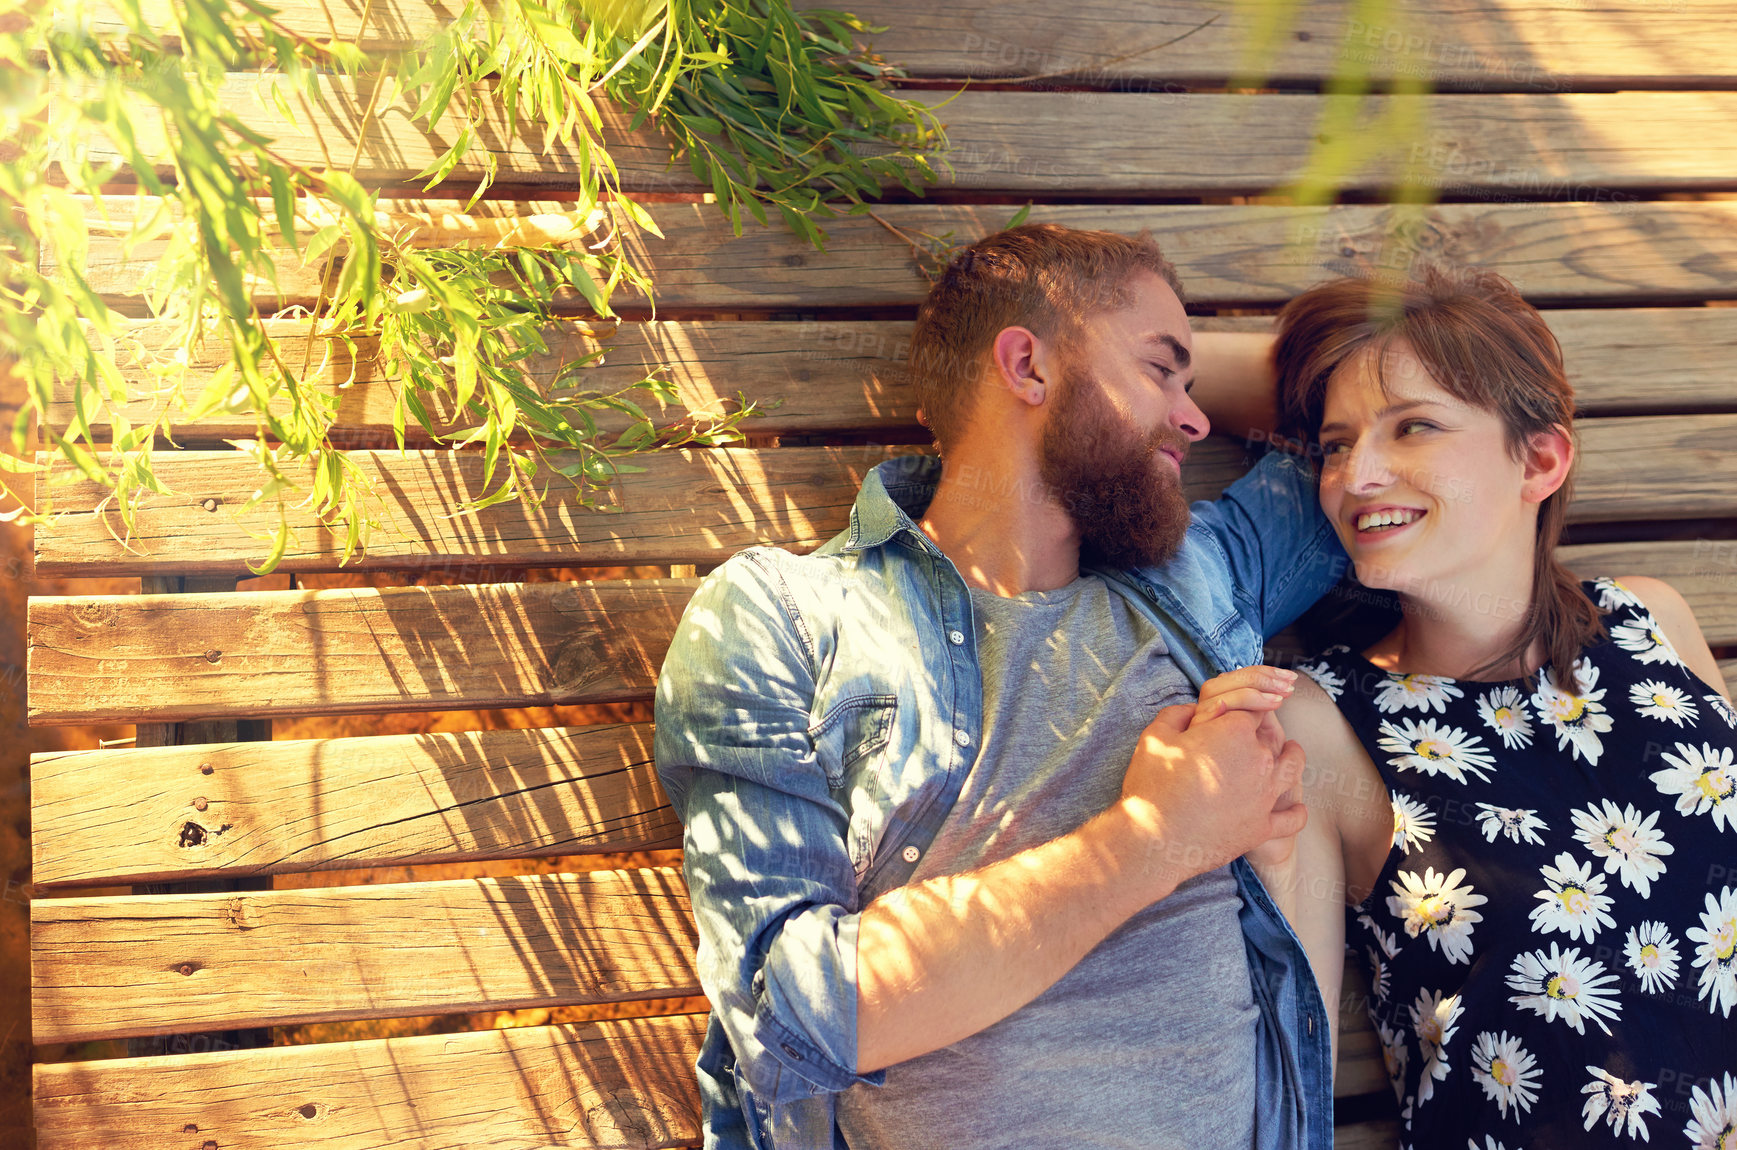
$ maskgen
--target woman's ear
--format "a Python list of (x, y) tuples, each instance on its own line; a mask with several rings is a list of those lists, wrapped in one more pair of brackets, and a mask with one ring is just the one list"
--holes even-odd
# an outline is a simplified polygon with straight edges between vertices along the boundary
[(1522, 496), (1527, 502), (1541, 503), (1561, 488), (1567, 480), (1573, 465), (1575, 451), (1572, 436), (1561, 424), (1547, 430), (1534, 433), (1526, 443)]

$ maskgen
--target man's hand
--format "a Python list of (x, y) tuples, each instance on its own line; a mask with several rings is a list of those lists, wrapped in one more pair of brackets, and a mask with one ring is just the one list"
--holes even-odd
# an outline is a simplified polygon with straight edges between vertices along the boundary
[(1172, 882), (1216, 868), (1270, 840), (1294, 837), (1307, 822), (1307, 809), (1290, 793), (1300, 782), (1304, 758), (1297, 743), (1286, 741), (1273, 712), (1289, 691), (1295, 675), (1271, 668), (1250, 667), (1215, 678), (1203, 686), (1201, 702), (1165, 708), (1143, 732), (1124, 781), (1122, 802), (1148, 831), (1153, 875)]

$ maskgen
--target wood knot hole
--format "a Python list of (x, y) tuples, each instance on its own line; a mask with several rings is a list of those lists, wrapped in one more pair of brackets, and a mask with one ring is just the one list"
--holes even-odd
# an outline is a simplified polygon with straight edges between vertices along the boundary
[(783, 257), (783, 262), (787, 267), (796, 268), (803, 267), (806, 261), (803, 255), (793, 253)]
[(214, 768), (209, 763), (202, 763), (199, 767), (200, 773), (204, 775), (210, 775), (214, 772)]
[(317, 1107), (312, 1103), (308, 1103), (298, 1108), (297, 1113), (305, 1119), (311, 1119), (315, 1117), (317, 1113)]
[(201, 507), (208, 512), (215, 512), (220, 504), (219, 500), (215, 498), (207, 498), (201, 503)]
[(209, 663), (215, 664), (220, 661), (222, 654), (221, 650), (211, 649), (204, 652), (204, 659)]
[(197, 823), (192, 821), (187, 821), (181, 830), (178, 845), (182, 847), (195, 847), (204, 845), (207, 835), (205, 829)]
[(196, 1124), (189, 1123), (185, 1125), (184, 1124), (183, 1133), (198, 1133), (198, 1128)]
[(219, 1150), (218, 1144), (212, 1140), (208, 1140), (203, 1143), (202, 1150)]
[(1305, 30), (1299, 30), (1296, 34), (1296, 39), (1300, 42), (1308, 42), (1312, 40), (1312, 32)]

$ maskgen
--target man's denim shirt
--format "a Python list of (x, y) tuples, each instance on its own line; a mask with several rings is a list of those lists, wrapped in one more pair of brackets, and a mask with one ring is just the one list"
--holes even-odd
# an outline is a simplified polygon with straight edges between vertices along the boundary
[[(834, 1119), (836, 1092), (885, 1074), (856, 1074), (857, 938), (860, 911), (879, 894), (905, 883), (953, 806), (982, 741), (981, 681), (968, 588), (952, 564), (915, 525), (934, 492), (941, 466), (934, 457), (910, 455), (879, 464), (858, 492), (848, 530), (807, 557), (764, 546), (742, 551), (705, 579), (682, 617), (656, 691), (656, 764), (685, 832), (685, 867), (699, 933), (698, 972), (713, 1009), (698, 1065), (708, 1147), (843, 1148)], [(1312, 476), (1292, 457), (1271, 454), (1214, 502), (1197, 503), (1180, 553), (1161, 568), (1098, 572), (1157, 624), (1178, 664), (1194, 683), (1262, 659), (1263, 641), (1321, 597), (1343, 570), (1344, 554), (1317, 504)], [(1246, 862), (1232, 864), (1244, 904), (1241, 916), (1258, 1018), (1256, 1148), (1331, 1147), (1331, 1062), (1326, 1010), (1300, 944)]]

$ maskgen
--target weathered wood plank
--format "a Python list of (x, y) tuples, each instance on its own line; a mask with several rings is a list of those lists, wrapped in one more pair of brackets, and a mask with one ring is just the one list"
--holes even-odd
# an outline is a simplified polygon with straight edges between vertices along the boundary
[(1711, 646), (1737, 644), (1737, 541), (1698, 540), (1669, 542), (1578, 545), (1558, 549), (1563, 562), (1580, 577), (1646, 575), (1667, 581), (1690, 602), (1703, 633)]
[[(941, 187), (1036, 194), (1076, 192), (1221, 195), (1262, 192), (1292, 184), (1308, 167), (1327, 105), (1323, 96), (1144, 93), (967, 92), (909, 92), (907, 96), (943, 108), (951, 149)], [(1620, 92), (1579, 94), (1385, 96), (1367, 100), (1367, 117), (1415, 125), (1405, 139), (1343, 177), (1342, 187), (1367, 190), (1390, 186), (1410, 163), (1416, 179), (1443, 190), (1496, 189), (1524, 198), (1545, 198), (1576, 190), (1656, 188), (1706, 191), (1737, 183), (1737, 138), (1725, 128), (1737, 115), (1737, 94), (1710, 92)], [(327, 166), (331, 155), (359, 156), (352, 172), (367, 185), (410, 186), (458, 140), (463, 123), (449, 119), (431, 130), (410, 116), (417, 102), (388, 82), (358, 153), (356, 133), (376, 84), (373, 76), (321, 76), (309, 105), (291, 123), (271, 99), (272, 75), (239, 74), (228, 77), (219, 91), (223, 106), (290, 160), (311, 167)], [(584, 158), (577, 147), (544, 140), (541, 130), (509, 132), (502, 107), (484, 102), (489, 111), (447, 178), (461, 184), (484, 177), (492, 155), (502, 185), (566, 187)], [(685, 161), (670, 167), (670, 147), (654, 129), (627, 130), (628, 115), (610, 108), (602, 131), (626, 191), (704, 193)], [(171, 147), (163, 126), (146, 117), (137, 144), (165, 178), (174, 174)], [(93, 133), (89, 143), (92, 160), (125, 162), (107, 140)]]
[(551, 1150), (558, 1147), (638, 1148), (700, 1145), (699, 1105), (692, 1067), (704, 1030), (705, 1016), (678, 1016), (307, 1045), (241, 1052), (38, 1065), (33, 1068), (37, 1142), (39, 1150), (158, 1150), (166, 1144), (197, 1148), (207, 1139), (229, 1150), (278, 1150), (284, 1146), (317, 1144), (325, 1150), (466, 1150)]
[[(1297, 8), (1293, 24), (1279, 29), (1266, 73), (1276, 80), (1318, 82), (1338, 74), (1343, 54), (1380, 79), (1415, 78), (1439, 87), (1553, 91), (1592, 85), (1715, 84), (1737, 78), (1737, 7), (1728, 0), (1673, 0), (1669, 3), (1537, 3), (1530, 0), (1413, 0), (1378, 23), (1352, 20), (1350, 4), (1320, 3)], [(939, 7), (919, 0), (864, 0), (851, 10), (884, 30), (869, 37), (874, 49), (918, 77), (1047, 78), (1114, 89), (1139, 84), (1214, 84), (1247, 72), (1250, 47), (1267, 39), (1270, 11), (1223, 0), (1093, 0), (1060, 8), (1040, 0), (968, 0)], [(303, 1), (278, 5), (285, 25), (317, 40), (359, 41), (368, 52), (398, 51), (420, 44), (451, 21), (463, 6), (454, 0), (395, 2), (364, 6)], [(150, 0), (143, 6), (152, 27), (165, 28), (164, 0)], [(114, 35), (126, 26), (110, 12), (97, 21), (96, 30)], [(798, 7), (827, 7), (833, 0), (798, 0)]]
[(1391, 1150), (1400, 1144), (1401, 1129), (1399, 1122), (1391, 1120), (1376, 1120), (1359, 1123), (1339, 1125), (1334, 1128), (1334, 1150)]
[(240, 711), (259, 716), (487, 708), (648, 698), (671, 633), (697, 581), (676, 579), (601, 583), (540, 583), (171, 596), (36, 597), (30, 602), (30, 721), (49, 724), (89, 723), (98, 713), (134, 721), (167, 721)]
[(1679, 417), (1622, 417), (1576, 421), (1581, 454), (1569, 516), (1575, 522), (1687, 518), (1737, 515), (1737, 414)]
[[(1367, 205), (1300, 207), (1241, 205), (1037, 205), (1030, 219), (1124, 232), (1149, 229), (1178, 267), (1192, 302), (1204, 306), (1273, 305), (1328, 276), (1355, 274), (1399, 275), (1425, 262), (1489, 267), (1507, 274), (1529, 298), (1542, 303), (1598, 300), (1644, 302), (1737, 298), (1737, 202), (1437, 204), (1426, 208)], [(961, 242), (999, 230), (1010, 216), (1007, 205), (886, 204), (869, 216), (839, 218), (827, 224), (828, 250), (820, 253), (777, 228), (749, 228), (737, 239), (714, 205), (665, 203), (649, 206), (666, 240), (646, 239), (641, 262), (655, 282), (661, 308), (812, 312), (821, 308), (913, 306), (929, 288), (907, 245), (881, 222), (912, 236), (954, 234)], [(142, 243), (126, 255), (118, 238), (92, 237), (85, 274), (95, 291), (137, 307), (138, 283), (163, 256), (163, 242)], [(286, 249), (278, 257), (281, 297), (261, 286), (255, 296), (262, 310), (315, 303), (320, 279)], [(492, 201), (488, 212), (526, 215), (541, 204)], [(119, 197), (110, 204), (117, 219), (133, 211), (132, 200)]]
[(682, 830), (653, 774), (650, 724), (632, 724), (210, 745), (187, 748), (131, 748), (41, 753), (31, 763), (33, 881), (36, 886), (161, 881), (218, 874), (259, 875), (329, 868), (679, 847)]
[[(868, 447), (705, 450), (657, 453), (640, 461), (645, 472), (620, 476), (607, 510), (584, 509), (552, 498), (540, 508), (514, 501), (460, 517), (453, 512), (483, 495), (481, 456), (471, 451), (358, 452), (354, 457), (377, 491), (389, 526), (375, 530), (367, 551), (351, 565), (361, 569), (493, 564), (533, 566), (713, 562), (756, 542), (811, 549), (844, 528), (861, 480), (875, 464), (893, 455), (921, 449)], [(232, 452), (159, 453), (154, 472), (175, 495), (144, 497), (126, 548), (116, 541), (125, 531), (103, 488), (82, 480), (55, 496), (56, 523), (36, 532), (36, 568), (46, 574), (136, 574), (164, 570), (202, 573), (235, 572), (259, 555), (278, 519), (275, 506), (240, 511), (258, 479)], [(1582, 454), (1572, 522), (1737, 515), (1737, 415), (1629, 417), (1579, 421)], [(290, 511), (294, 534), (280, 571), (333, 570), (343, 554), (343, 531), (323, 527), (306, 509)], [(1248, 466), (1241, 443), (1217, 437), (1197, 446), (1186, 473), (1190, 497), (1213, 497)]]
[[(625, 388), (660, 366), (679, 391), (678, 401), (656, 412), (659, 426), (726, 409), (739, 393), (770, 406), (746, 426), (755, 436), (915, 428), (916, 407), (907, 372), (909, 321), (830, 320), (799, 322), (654, 321), (613, 326), (561, 321), (544, 333), (552, 352), (529, 361), (530, 375), (547, 383), (561, 367), (605, 347), (608, 353), (582, 376), (586, 387), (607, 392)], [(1730, 364), (1737, 356), (1737, 307), (1553, 310), (1546, 315), (1561, 344), (1582, 415), (1657, 414), (1678, 411), (1737, 411), (1737, 389), (1732, 386)], [(371, 341), (362, 337), (354, 358), (338, 343), (328, 368), (311, 376), (325, 386), (344, 380), (336, 422), (350, 446), (390, 446), (395, 385), (375, 358)], [(214, 441), (255, 435), (255, 420), (220, 410), (178, 427), (178, 441)], [(217, 336), (192, 357), (184, 388), (197, 396), (229, 353), (227, 341)], [(153, 380), (141, 364), (122, 361), (122, 374), (139, 388), (122, 410), (133, 427), (153, 420), (157, 403), (142, 387)], [(1259, 317), (1206, 317), (1193, 319), (1195, 331), (1266, 330), (1270, 322)], [(121, 321), (128, 338), (154, 349), (169, 339), (170, 328), (160, 321)], [(297, 347), (307, 338), (308, 320), (267, 320), (262, 323), (271, 337)], [(62, 384), (49, 407), (48, 422), (65, 427), (73, 415), (71, 385)], [(626, 418), (604, 411), (596, 418), (606, 432), (624, 429)], [(456, 427), (443, 408), (435, 413), (437, 430)], [(280, 415), (290, 410), (287, 394), (273, 406)]]
[(1720, 660), (1719, 666), (1725, 680), (1727, 696), (1737, 700), (1737, 659)]
[[(389, 526), (374, 531), (366, 552), (348, 566), (357, 569), (450, 567), (455, 565), (538, 566), (716, 562), (748, 545), (767, 543), (809, 551), (845, 528), (859, 487), (874, 464), (918, 448), (834, 447), (663, 451), (635, 461), (645, 471), (620, 476), (607, 509), (585, 509), (551, 496), (540, 509), (522, 501), (501, 504), (470, 515), (454, 515), (463, 502), (483, 496), (481, 456), (473, 452), (359, 452), (354, 457), (379, 493)], [(176, 497), (152, 496), (136, 517), (129, 550), (115, 541), (115, 515), (99, 508), (106, 493), (86, 481), (55, 496), (56, 527), (37, 530), (37, 568), (41, 573), (237, 571), (262, 555), (262, 543), (278, 521), (275, 507), (240, 512), (257, 480), (231, 451), (157, 455), (154, 468)], [(295, 536), (278, 569), (286, 572), (336, 569), (343, 550), (344, 531), (323, 527), (303, 509), (289, 511)], [(1185, 490), (1193, 497), (1214, 497), (1247, 468), (1244, 447), (1238, 442), (1214, 438), (1196, 447), (1186, 472)]]
[(702, 994), (691, 966), (697, 938), (679, 869), (643, 869), (209, 895), (199, 894), (34, 900), (31, 907), (33, 1037), (39, 1042), (67, 1042), (204, 1029), (688, 996)]

